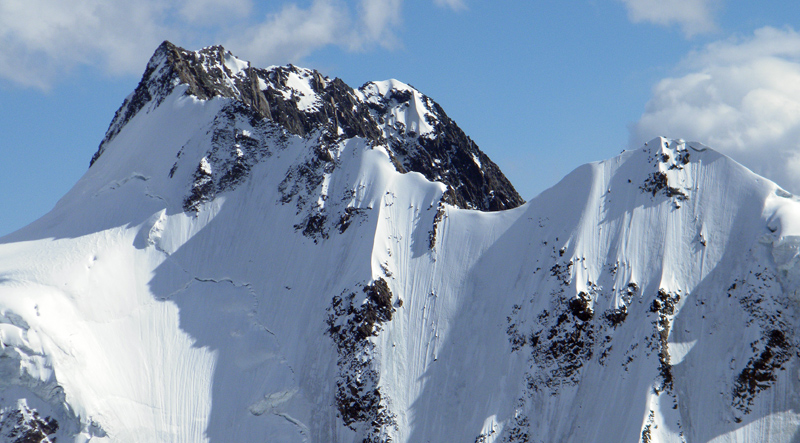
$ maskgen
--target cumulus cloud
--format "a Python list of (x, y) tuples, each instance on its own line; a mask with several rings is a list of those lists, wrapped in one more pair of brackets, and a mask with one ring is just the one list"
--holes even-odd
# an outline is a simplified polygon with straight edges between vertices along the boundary
[(629, 18), (633, 23), (648, 22), (664, 26), (679, 25), (685, 34), (690, 37), (694, 35), (715, 30), (716, 26), (714, 19), (714, 13), (719, 9), (722, 0), (620, 0), (627, 6)]
[[(244, 58), (267, 64), (295, 62), (323, 47), (333, 45), (352, 51), (369, 49), (375, 46), (390, 48), (398, 44), (396, 33), (402, 22), (402, 0), (314, 0), (301, 6), (295, 1), (285, 1), (274, 6), (271, 12), (256, 16), (254, 0), (141, 0), (134, 2), (124, 2), (101, 0), (0, 0), (0, 77), (20, 85), (47, 89), (63, 74), (78, 66), (87, 65), (98, 67), (111, 74), (138, 74), (153, 51), (162, 40), (168, 39), (177, 44), (193, 48), (201, 44), (222, 43)], [(455, 9), (463, 8), (463, 0), (432, 0), (440, 5)]]
[(681, 76), (663, 79), (657, 84), (640, 120), (631, 127), (631, 144), (637, 146), (658, 135), (700, 141), (730, 156), (756, 172), (769, 178), (794, 193), (800, 194), (800, 34), (791, 29), (778, 29), (767, 27), (757, 30), (752, 37), (731, 39), (710, 44), (701, 50), (690, 54), (678, 68), (684, 72)]

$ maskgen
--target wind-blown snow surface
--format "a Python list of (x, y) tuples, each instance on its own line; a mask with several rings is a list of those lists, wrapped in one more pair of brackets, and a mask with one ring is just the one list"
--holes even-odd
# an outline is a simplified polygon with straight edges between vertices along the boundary
[[(259, 159), (237, 186), (185, 207), (187, 195), (216, 173), (215, 128), (233, 98), (196, 99), (179, 86), (158, 104), (134, 115), (106, 145), (90, 170), (47, 216), (0, 241), (0, 434), (10, 442), (26, 433), (65, 441), (162, 442), (312, 442), (793, 441), (799, 425), (797, 336), (800, 232), (800, 201), (771, 183), (703, 145), (656, 138), (641, 149), (577, 169), (552, 188), (518, 209), (489, 213), (456, 208), (441, 201), (446, 187), (415, 172), (399, 173), (387, 149), (356, 136), (328, 145), (330, 160), (317, 176), (306, 171), (319, 155), (317, 141), (235, 116), (229, 120), (233, 153), (247, 151), (247, 139), (261, 139)], [(374, 83), (377, 94), (396, 83)], [(392, 112), (392, 117), (410, 124), (410, 117)], [(415, 131), (430, 130), (422, 120)]]

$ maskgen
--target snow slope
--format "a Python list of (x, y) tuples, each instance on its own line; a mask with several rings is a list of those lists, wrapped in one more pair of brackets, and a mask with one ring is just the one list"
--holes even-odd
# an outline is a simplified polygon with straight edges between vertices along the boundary
[(437, 105), (411, 87), (395, 80), (368, 84), (358, 90), (326, 89), (337, 82), (296, 66), (257, 71), (217, 47), (171, 59), (162, 52), (182, 49), (161, 45), (138, 89), (121, 107), (88, 172), (47, 216), (0, 240), (0, 433), (6, 441), (185, 442), (308, 442), (793, 441), (798, 429), (798, 288), (800, 284), (800, 200), (702, 144), (657, 138), (638, 150), (579, 168), (526, 205), (495, 212), (473, 211), (517, 206), (499, 178), (487, 178), (494, 164), (460, 135), (438, 135), (453, 128)]

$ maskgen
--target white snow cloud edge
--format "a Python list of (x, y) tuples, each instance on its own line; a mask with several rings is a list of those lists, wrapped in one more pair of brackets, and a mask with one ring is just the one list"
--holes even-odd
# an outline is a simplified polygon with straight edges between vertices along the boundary
[(627, 6), (629, 19), (634, 23), (647, 22), (663, 26), (679, 25), (686, 36), (691, 37), (697, 34), (711, 32), (717, 29), (714, 15), (720, 8), (723, 0), (619, 0)]
[(800, 34), (792, 28), (763, 27), (755, 31), (752, 36), (732, 38), (712, 43), (688, 55), (677, 67), (680, 75), (663, 79), (657, 83), (640, 119), (630, 127), (630, 147), (637, 147), (657, 134), (700, 141), (733, 158), (757, 173), (771, 179), (793, 193), (800, 194), (800, 85)]
[[(191, 46), (221, 43), (238, 54), (256, 63), (269, 64), (297, 62), (320, 48), (333, 45), (352, 51), (364, 50), (377, 46), (392, 49), (400, 44), (396, 33), (402, 24), (403, 0), (314, 0), (305, 7), (296, 2), (282, 2), (267, 13), (260, 13), (254, 0), (143, 0), (139, 2), (106, 2), (102, 0), (78, 0), (66, 3), (55, 0), (7, 0), (0, 3), (0, 77), (18, 85), (48, 90), (58, 77), (79, 66), (95, 66), (112, 75), (137, 75), (149, 56), (162, 40), (171, 40), (179, 44)], [(457, 10), (466, 8), (464, 0), (433, 0), (437, 6)]]

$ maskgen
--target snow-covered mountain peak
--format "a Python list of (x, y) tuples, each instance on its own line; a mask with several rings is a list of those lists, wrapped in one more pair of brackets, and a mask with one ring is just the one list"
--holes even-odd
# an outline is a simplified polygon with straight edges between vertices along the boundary
[[(341, 80), (325, 77), (317, 71), (289, 65), (259, 69), (237, 58), (220, 46), (213, 46), (197, 51), (188, 51), (165, 41), (153, 55), (138, 86), (117, 112), (102, 143), (92, 160), (92, 165), (107, 151), (118, 134), (138, 115), (151, 113), (173, 94), (190, 96), (202, 101), (225, 100), (224, 108), (215, 118), (218, 123), (223, 115), (238, 115), (248, 122), (227, 124), (238, 127), (239, 134), (257, 134), (269, 126), (290, 136), (317, 140), (316, 145), (332, 146), (354, 138), (362, 139), (371, 145), (386, 152), (399, 172), (420, 172), (430, 181), (443, 183), (447, 186), (446, 201), (460, 207), (487, 210), (498, 210), (516, 207), (524, 202), (496, 165), (475, 145), (435, 102), (410, 86), (395, 80), (370, 83), (356, 91)], [(241, 150), (241, 155), (232, 151), (228, 157), (246, 159), (248, 150)], [(259, 160), (251, 159), (242, 172)], [(252, 143), (265, 144), (264, 140), (254, 138)], [(319, 152), (331, 150), (322, 146)], [(322, 152), (322, 158), (330, 157)]]
[(699, 143), (658, 138), (613, 158), (584, 165), (524, 205), (499, 171), (432, 99), (399, 80), (367, 83), (357, 90), (312, 70), (291, 66), (256, 69), (218, 46), (190, 52), (165, 42), (154, 54), (137, 89), (121, 106), (87, 173), (48, 215), (0, 241), (0, 438), (7, 441), (178, 442), (415, 442), (520, 443), (562, 441), (620, 442), (794, 441), (800, 428), (800, 307), (800, 200), (728, 158)]

